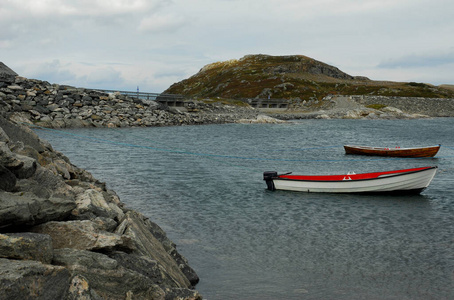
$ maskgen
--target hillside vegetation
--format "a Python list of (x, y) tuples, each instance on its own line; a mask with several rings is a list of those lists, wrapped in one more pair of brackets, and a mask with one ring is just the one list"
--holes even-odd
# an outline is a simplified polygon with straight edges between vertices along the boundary
[(247, 55), (240, 59), (213, 63), (205, 66), (196, 74), (187, 79), (172, 85), (163, 93), (179, 94), (196, 98), (221, 98), (232, 99), (255, 98), (276, 98), (309, 100), (310, 99), (321, 99), (329, 94), (352, 95), (371, 95), (413, 97), (454, 98), (454, 92), (452, 88), (439, 87), (423, 83), (409, 82), (372, 81), (365, 77), (352, 76), (343, 72), (337, 68), (324, 63), (302, 55), (281, 56), (259, 55)]

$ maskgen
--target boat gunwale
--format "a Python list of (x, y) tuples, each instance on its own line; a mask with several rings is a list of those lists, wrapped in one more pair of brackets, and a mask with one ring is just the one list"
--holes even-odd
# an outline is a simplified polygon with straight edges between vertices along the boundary
[(434, 149), (434, 148), (438, 149), (441, 147), (441, 143), (437, 145), (430, 146), (414, 147), (403, 147), (399, 148), (379, 147), (368, 146), (354, 145), (344, 145), (344, 147), (348, 147), (348, 148), (365, 150), (382, 151), (398, 151), (417, 150), (425, 150)]
[[(344, 183), (352, 182), (367, 181), (372, 180), (387, 179), (399, 176), (402, 176), (422, 172), (438, 168), (438, 166), (432, 166), (430, 167), (424, 167), (412, 169), (401, 170), (395, 170), (398, 171), (403, 171), (401, 172), (395, 173), (377, 172), (367, 173), (355, 174), (333, 175), (278, 175), (278, 177), (271, 179), (274, 180), (296, 181), (299, 182), (333, 182), (331, 183), (340, 182), (346, 182)], [(386, 173), (382, 175), (388, 175), (386, 176), (381, 176), (379, 175), (375, 177), (356, 179), (345, 179), (339, 180), (307, 179), (287, 178), (279, 177), (282, 176), (315, 176), (313, 177), (320, 176), (324, 177), (337, 176), (345, 176), (358, 175), (373, 174), (376, 173)], [(411, 170), (407, 172), (406, 170)]]

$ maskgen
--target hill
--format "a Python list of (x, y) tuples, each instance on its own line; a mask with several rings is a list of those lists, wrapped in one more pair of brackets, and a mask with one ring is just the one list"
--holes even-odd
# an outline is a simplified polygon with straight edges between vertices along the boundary
[(260, 55), (248, 55), (238, 60), (234, 59), (227, 61), (213, 63), (205, 66), (196, 74), (169, 87), (164, 93), (179, 94), (191, 97), (210, 98), (218, 97), (231, 99), (254, 98), (276, 98), (308, 100), (313, 99), (321, 99), (328, 95), (370, 95), (411, 97), (454, 98), (454, 90), (449, 88), (435, 86), (423, 83), (409, 82), (374, 81), (364, 77), (348, 75), (335, 67), (302, 55), (280, 56)]

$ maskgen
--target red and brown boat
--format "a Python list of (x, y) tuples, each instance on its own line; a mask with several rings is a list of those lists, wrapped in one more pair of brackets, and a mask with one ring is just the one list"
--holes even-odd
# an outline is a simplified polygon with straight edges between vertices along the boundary
[(439, 150), (441, 145), (422, 147), (403, 148), (399, 147), (394, 148), (380, 147), (361, 146), (351, 145), (344, 145), (344, 147), (346, 154), (366, 155), (375, 156), (401, 157), (432, 157), (436, 155)]

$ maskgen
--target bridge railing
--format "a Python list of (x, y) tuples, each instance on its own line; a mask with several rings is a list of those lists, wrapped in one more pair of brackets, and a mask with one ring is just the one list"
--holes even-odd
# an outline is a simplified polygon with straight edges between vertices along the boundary
[[(108, 93), (119, 93), (129, 97), (138, 99), (155, 101), (170, 107), (182, 107), (186, 105), (187, 100), (183, 95), (175, 94), (152, 93), (144, 92), (125, 91), (111, 90), (105, 90), (95, 89), (98, 91)], [(271, 98), (272, 99), (264, 98), (250, 98), (246, 99), (238, 99), (247, 103), (253, 107), (259, 109), (286, 109), (290, 106), (291, 101), (287, 99)]]
[(156, 101), (160, 102), (184, 100), (184, 96), (176, 94), (166, 94), (158, 93), (140, 92), (128, 91), (110, 90), (106, 90), (96, 89), (96, 91), (98, 91), (108, 93), (119, 93), (126, 96), (133, 98), (139, 99)]
[(288, 108), (291, 102), (291, 101), (287, 99), (273, 98), (270, 99), (266, 98), (254, 98), (250, 99), (242, 99), (242, 100), (250, 105), (255, 108), (262, 109), (284, 109)]

